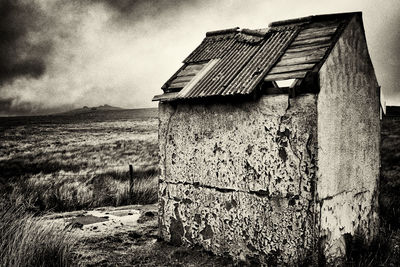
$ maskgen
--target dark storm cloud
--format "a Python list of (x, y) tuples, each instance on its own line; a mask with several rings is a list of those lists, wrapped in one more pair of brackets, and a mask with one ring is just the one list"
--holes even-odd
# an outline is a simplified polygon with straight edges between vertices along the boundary
[[(55, 27), (54, 18), (49, 14), (49, 10), (42, 10), (36, 1), (10, 0), (0, 0), (0, 85), (5, 82), (12, 81), (19, 77), (26, 76), (37, 78), (46, 72), (47, 67), (47, 60), (54, 46), (53, 41), (54, 36), (45, 31), (50, 27)], [(93, 0), (89, 1), (81, 0), (73, 0), (68, 3), (58, 3), (59, 6), (72, 5), (80, 7), (95, 4), (103, 4), (116, 14), (112, 17), (115, 23), (129, 23), (131, 27), (135, 22), (142, 21), (146, 19), (155, 19), (155, 17), (170, 11), (177, 12), (185, 6), (194, 4), (198, 1), (172, 0)]]
[(176, 0), (92, 0), (93, 3), (103, 3), (116, 11), (121, 15), (132, 18), (134, 16), (135, 20), (140, 20), (150, 15), (159, 15), (167, 11), (174, 10), (178, 10), (185, 6), (191, 5), (192, 6), (199, 1)]
[[(200, 1), (164, 0), (133, 1), (123, 0), (0, 0), (0, 99), (3, 99), (0, 108), (0, 114), (10, 114), (37, 113), (41, 111), (68, 106), (97, 105), (100, 100), (102, 105), (106, 94), (108, 99), (108, 104), (131, 107), (132, 103), (148, 106), (153, 92), (137, 100), (129, 100), (122, 95), (133, 94), (144, 95), (134, 89), (149, 87), (146, 75), (152, 67), (149, 63), (157, 59), (154, 52), (158, 47), (157, 43), (164, 43), (170, 37), (166, 33), (171, 25), (187, 14), (188, 8), (195, 8)], [(163, 46), (164, 51), (176, 50), (174, 44), (169, 47)], [(162, 81), (156, 81), (150, 88), (157, 88)], [(160, 62), (159, 69), (166, 68), (166, 64)], [(111, 87), (114, 93), (109, 95)], [(151, 40), (155, 36), (157, 40)]]
[(38, 77), (46, 71), (46, 59), (48, 54), (52, 47), (51, 41), (47, 38), (37, 41), (31, 33), (38, 32), (41, 28), (45, 28), (48, 22), (46, 14), (33, 2), (22, 1), (18, 0), (0, 0), (0, 84), (14, 79), (21, 76), (25, 76)]
[(91, 3), (101, 3), (105, 5), (114, 12), (113, 21), (121, 25), (128, 23), (131, 27), (136, 22), (142, 22), (148, 20), (156, 21), (162, 17), (170, 16), (170, 19), (174, 19), (174, 16), (181, 16), (184, 11), (188, 8), (195, 8), (208, 3), (208, 0), (190, 0), (192, 1), (184, 0), (92, 0)]

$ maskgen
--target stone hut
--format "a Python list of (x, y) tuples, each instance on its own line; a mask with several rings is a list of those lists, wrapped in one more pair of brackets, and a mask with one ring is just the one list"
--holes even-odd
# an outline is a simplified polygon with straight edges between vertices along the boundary
[(324, 259), (329, 261), (345, 255), (346, 244), (355, 234), (363, 236), (368, 243), (376, 235), (379, 222), (377, 190), (380, 162), (380, 90), (368, 52), (361, 12), (312, 16), (271, 23), (268, 28), (255, 30), (237, 28), (208, 32), (200, 45), (183, 61), (183, 65), (162, 87), (164, 93), (152, 99), (159, 102), (159, 141), (161, 176), (159, 186), (159, 224), (162, 238), (178, 245), (199, 245), (219, 255), (231, 255), (234, 259), (265, 264), (296, 264)]

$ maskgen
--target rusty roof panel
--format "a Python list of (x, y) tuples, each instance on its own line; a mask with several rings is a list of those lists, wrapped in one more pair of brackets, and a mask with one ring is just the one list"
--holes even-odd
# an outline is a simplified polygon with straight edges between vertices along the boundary
[(245, 64), (250, 60), (252, 56), (259, 48), (261, 44), (255, 45), (250, 45), (244, 42), (236, 42), (232, 47), (218, 63), (212, 68), (208, 74), (193, 87), (191, 91), (187, 93), (185, 98), (190, 98), (202, 96), (217, 95), (222, 91), (228, 86), (230, 82)]
[(250, 94), (256, 86), (262, 79), (276, 61), (283, 53), (286, 48), (297, 32), (295, 29), (288, 30), (269, 33), (267, 37), (257, 42), (242, 36), (238, 36), (237, 40), (243, 41), (241, 42), (237, 41), (231, 49), (213, 70), (208, 73), (205, 78), (200, 81), (192, 90), (185, 95), (185, 98), (202, 97), (206, 96), (219, 95)]
[(230, 49), (235, 42), (236, 33), (229, 33), (224, 35), (210, 36), (205, 38), (202, 42), (183, 62), (186, 63), (198, 62), (205, 61), (216, 58), (222, 58), (226, 52)]
[(249, 62), (222, 93), (222, 95), (245, 94), (251, 93), (256, 86), (268, 72), (277, 59), (282, 55), (292, 39), (296, 36), (298, 30), (285, 30), (287, 31), (276, 32), (272, 32), (269, 37)]

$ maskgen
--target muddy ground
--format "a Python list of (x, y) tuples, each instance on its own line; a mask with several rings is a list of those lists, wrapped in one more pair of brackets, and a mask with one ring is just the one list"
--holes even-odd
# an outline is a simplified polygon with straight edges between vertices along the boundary
[(67, 230), (74, 236), (76, 240), (74, 265), (79, 266), (232, 266), (233, 262), (229, 258), (219, 257), (204, 251), (200, 248), (196, 247), (189, 248), (177, 247), (160, 240), (158, 234), (157, 209), (157, 205), (129, 205), (131, 206), (113, 207), (103, 207), (92, 210), (49, 214), (45, 218), (50, 222), (55, 223)]

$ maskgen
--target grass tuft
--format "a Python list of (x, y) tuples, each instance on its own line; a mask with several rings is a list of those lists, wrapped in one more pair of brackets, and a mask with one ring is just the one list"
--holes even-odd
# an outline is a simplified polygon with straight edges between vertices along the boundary
[(26, 212), (23, 208), (17, 208), (13, 206), (3, 206), (0, 212), (0, 266), (70, 266), (73, 259), (73, 254), (72, 249), (75, 243), (74, 239), (66, 232), (53, 224), (45, 223), (42, 219), (35, 217), (31, 214)]
[(368, 266), (400, 266), (400, 231), (388, 231), (381, 227), (379, 235), (377, 235), (375, 239), (370, 242), (366, 241), (363, 235), (357, 234), (351, 237), (350, 235), (346, 242), (346, 266), (357, 266), (361, 267)]

